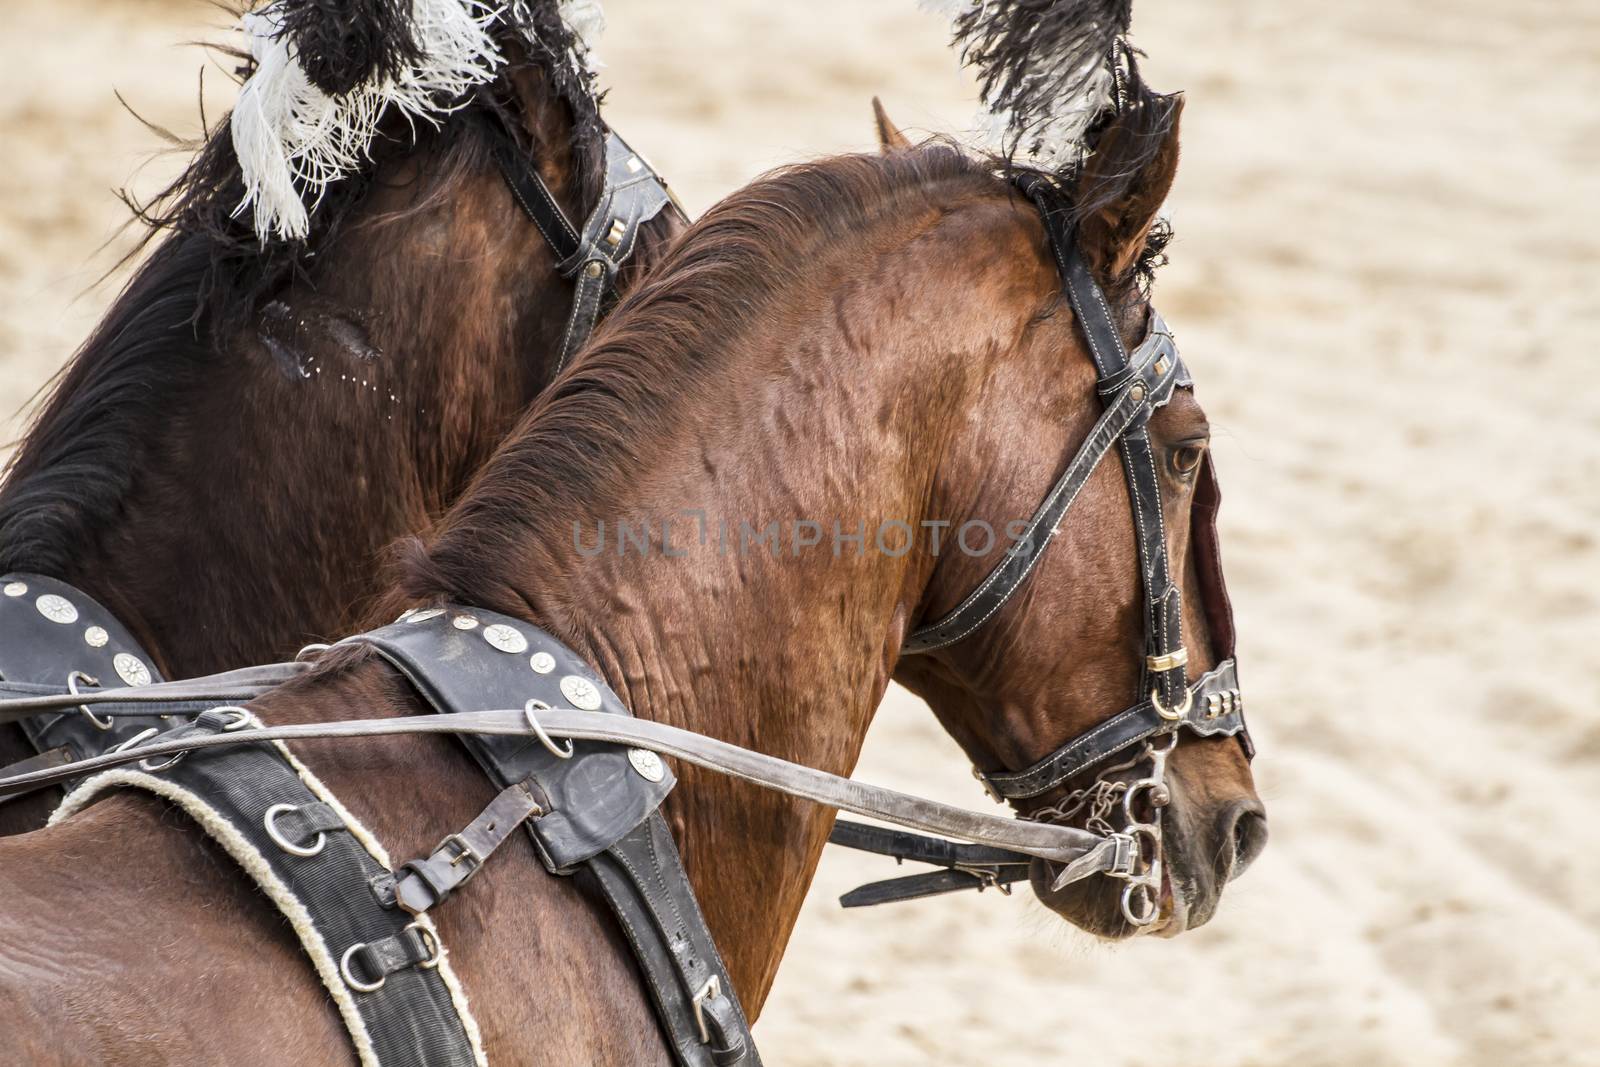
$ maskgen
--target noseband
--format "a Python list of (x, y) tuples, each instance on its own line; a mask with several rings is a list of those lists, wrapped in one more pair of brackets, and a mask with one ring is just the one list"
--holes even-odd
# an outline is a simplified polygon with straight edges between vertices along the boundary
[(1071, 206), (1054, 175), (1029, 171), (1014, 176), (1014, 184), (1037, 206), (1064, 286), (1098, 373), (1097, 393), (1105, 409), (1006, 557), (951, 613), (912, 632), (901, 653), (920, 654), (948, 647), (973, 634), (998, 612), (1030, 576), (1089, 477), (1113, 446), (1118, 447), (1128, 487), (1139, 556), (1145, 637), (1138, 702), (1069, 741), (1029, 767), (1016, 771), (975, 772), (996, 800), (1015, 801), (1043, 795), (1143, 741), (1153, 769), (1122, 792), (1123, 830), (1141, 843), (1141, 869), (1110, 875), (1126, 879), (1121, 908), (1129, 924), (1145, 927), (1156, 919), (1162, 878), (1159, 810), (1146, 822), (1137, 815), (1137, 799), (1145, 794), (1155, 810), (1166, 804), (1165, 761), (1183, 728), (1201, 736), (1238, 736), (1248, 759), (1254, 750), (1245, 726), (1233, 655), (1233, 624), (1217, 553), (1215, 518), (1220, 496), (1209, 456), (1203, 461), (1194, 502), (1194, 540), (1208, 625), (1219, 656), (1218, 665), (1191, 684), (1187, 678), (1188, 652), (1183, 643), (1181, 591), (1173, 580), (1155, 457), (1147, 430), (1150, 417), (1169, 402), (1176, 387), (1192, 387), (1192, 379), (1162, 318), (1151, 309), (1145, 340), (1129, 355), (1102, 293), (1072, 239)]

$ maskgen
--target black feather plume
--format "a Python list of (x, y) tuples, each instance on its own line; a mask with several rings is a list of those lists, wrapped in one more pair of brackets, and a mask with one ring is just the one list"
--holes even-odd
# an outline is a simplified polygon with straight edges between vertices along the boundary
[(406, 0), (280, 0), (278, 6), (280, 33), (289, 39), (299, 64), (316, 87), (331, 96), (340, 96), (361, 84), (396, 76), (408, 65), (422, 61), (422, 52), (411, 25), (411, 4)]
[(981, 0), (963, 5), (953, 16), (954, 42), (960, 47), (963, 62), (976, 70), (983, 100), (1000, 124), (999, 137), (1002, 151), (1009, 157), (1027, 155), (1054, 169), (1063, 169), (1082, 155), (1087, 135), (1104, 112), (1116, 105), (1116, 73), (1131, 20), (1131, 0)]

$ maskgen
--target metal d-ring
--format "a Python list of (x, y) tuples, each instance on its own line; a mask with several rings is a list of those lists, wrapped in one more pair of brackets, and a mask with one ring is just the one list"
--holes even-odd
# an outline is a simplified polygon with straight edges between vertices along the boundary
[(559, 747), (538, 720), (534, 713), (536, 710), (549, 711), (554, 709), (545, 702), (531, 698), (525, 705), (524, 711), (527, 722), (541, 743), (556, 757), (563, 760), (571, 759), (574, 753), (574, 743), (568, 739), (564, 750)]
[(347, 948), (340, 961), (340, 974), (346, 985), (357, 992), (366, 993), (374, 992), (382, 988), (386, 982), (387, 976), (380, 976), (376, 982), (364, 983), (356, 979), (350, 968), (350, 962), (354, 954), (367, 946), (367, 942), (359, 942)]
[(287, 840), (276, 827), (276, 819), (284, 813), (300, 810), (298, 805), (279, 803), (268, 807), (263, 816), (263, 825), (268, 835), (280, 849), (292, 855), (303, 857), (312, 857), (321, 853), (326, 846), (327, 837), (325, 832), (319, 831), (314, 844), (310, 846), (297, 845)]
[(1154, 709), (1162, 719), (1174, 722), (1183, 720), (1193, 706), (1194, 690), (1186, 688), (1183, 702), (1175, 708), (1168, 708), (1163, 705), (1160, 699), (1159, 688), (1152, 688), (1150, 698)]
[[(1131, 925), (1138, 927), (1148, 926), (1156, 918), (1158, 911), (1155, 891), (1149, 883), (1144, 881), (1133, 881), (1126, 886), (1121, 896), (1121, 909), (1124, 919)], [(1142, 909), (1137, 910), (1132, 906), (1137, 894), (1144, 904)]]
[[(97, 679), (81, 671), (73, 670), (68, 674), (66, 683), (69, 693), (74, 696), (79, 695), (78, 685), (79, 681), (98, 687), (99, 683)], [(110, 731), (116, 723), (112, 719), (98, 717), (87, 705), (81, 704), (77, 707), (99, 731)]]
[(304, 646), (295, 654), (295, 662), (304, 662), (309, 656), (328, 650), (332, 646), (327, 643), (312, 643)]
[(419, 922), (414, 921), (408, 924), (403, 930), (416, 930), (425, 947), (429, 950), (430, 955), (424, 960), (419, 962), (417, 966), (424, 969), (430, 969), (438, 966), (442, 956), (442, 946), (435, 932)]

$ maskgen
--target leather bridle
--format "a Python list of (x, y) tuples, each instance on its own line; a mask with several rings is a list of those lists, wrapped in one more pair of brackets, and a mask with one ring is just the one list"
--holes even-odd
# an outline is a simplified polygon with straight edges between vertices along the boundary
[(575, 295), (552, 376), (560, 371), (591, 334), (604, 304), (614, 298), (617, 276), (635, 248), (641, 227), (666, 209), (674, 210), (686, 225), (689, 219), (661, 176), (614, 131), (607, 131), (604, 147), (604, 183), (596, 204), (579, 230), (572, 224), (535, 168), (517, 148), (514, 136), (502, 130), (503, 137), (494, 157), (514, 198), (554, 252), (560, 276), (574, 280)]
[(1128, 485), (1138, 553), (1145, 637), (1138, 702), (1068, 741), (1026, 769), (975, 772), (996, 800), (1018, 802), (1050, 792), (1139, 743), (1171, 735), (1166, 748), (1147, 747), (1154, 769), (1123, 794), (1124, 829), (1149, 845), (1142, 869), (1128, 876), (1122, 906), (1125, 919), (1139, 927), (1155, 921), (1160, 887), (1160, 813), (1145, 822), (1135, 814), (1135, 797), (1147, 791), (1154, 808), (1166, 803), (1163, 773), (1166, 756), (1183, 728), (1202, 736), (1238, 736), (1248, 759), (1254, 750), (1245, 726), (1233, 655), (1233, 624), (1217, 553), (1215, 518), (1220, 495), (1209, 456), (1202, 461), (1194, 503), (1194, 539), (1209, 630), (1220, 662), (1192, 684), (1187, 678), (1188, 653), (1183, 641), (1181, 593), (1170, 562), (1157, 465), (1147, 428), (1152, 414), (1169, 402), (1176, 387), (1192, 387), (1192, 379), (1163, 320), (1152, 308), (1144, 341), (1128, 354), (1103, 294), (1073, 241), (1071, 205), (1053, 174), (1026, 170), (1012, 177), (1015, 185), (1037, 206), (1067, 295), (1096, 368), (1103, 413), (1036, 511), (1015, 545), (974, 591), (945, 616), (910, 633), (901, 654), (924, 654), (958, 643), (985, 625), (1027, 581), (1089, 477), (1113, 446), (1117, 446)]

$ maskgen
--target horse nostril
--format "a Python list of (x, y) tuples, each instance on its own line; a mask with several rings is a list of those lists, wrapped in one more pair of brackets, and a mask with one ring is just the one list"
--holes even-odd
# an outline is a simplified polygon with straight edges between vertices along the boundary
[(1247, 804), (1235, 809), (1232, 829), (1233, 861), (1229, 877), (1237, 877), (1252, 863), (1265, 847), (1268, 834), (1265, 815), (1256, 804)]

